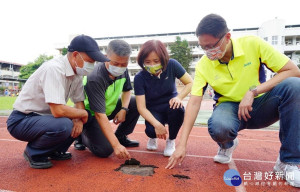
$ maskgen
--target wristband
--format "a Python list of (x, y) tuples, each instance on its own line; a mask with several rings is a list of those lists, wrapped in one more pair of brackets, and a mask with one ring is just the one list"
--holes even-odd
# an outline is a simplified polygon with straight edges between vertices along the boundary
[(251, 91), (254, 95), (254, 97), (257, 97), (258, 96), (257, 87), (258, 86), (253, 85), (255, 86), (251, 86), (249, 89), (249, 91)]
[(126, 111), (126, 115), (128, 113), (129, 109), (125, 107), (122, 107), (120, 108)]

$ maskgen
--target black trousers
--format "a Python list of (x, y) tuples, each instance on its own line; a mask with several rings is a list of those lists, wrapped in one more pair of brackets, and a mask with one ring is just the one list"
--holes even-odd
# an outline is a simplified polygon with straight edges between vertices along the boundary
[[(81, 135), (82, 143), (87, 147), (88, 147), (91, 152), (97, 156), (102, 157), (107, 157), (113, 153), (113, 149), (111, 145), (103, 133), (100, 126), (95, 117), (96, 116), (91, 116), (89, 112), (89, 117), (88, 121), (84, 126), (83, 131)], [(126, 116), (126, 118), (124, 122), (120, 123), (115, 133), (117, 137), (128, 135), (133, 132), (139, 117), (139, 114), (137, 110), (136, 101), (134, 96), (132, 96), (128, 107), (129, 110)], [(112, 114), (108, 116), (108, 120), (112, 120), (115, 116), (121, 109), (122, 105), (121, 103), (121, 99), (119, 99), (116, 107)]]
[[(167, 123), (169, 128), (169, 139), (171, 140), (176, 139), (178, 133), (182, 125), (184, 118), (185, 109), (183, 107), (176, 109), (170, 108), (169, 103), (165, 103), (167, 104), (161, 105), (159, 106), (159, 110), (152, 109), (148, 109), (152, 114), (160, 123), (164, 125)], [(156, 134), (154, 126), (147, 121), (145, 121), (146, 128), (145, 131), (146, 135), (150, 138), (156, 138)]]

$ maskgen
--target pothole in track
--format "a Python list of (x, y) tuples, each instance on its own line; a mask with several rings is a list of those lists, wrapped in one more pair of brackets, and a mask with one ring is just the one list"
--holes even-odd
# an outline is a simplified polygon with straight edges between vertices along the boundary
[(159, 167), (152, 165), (140, 165), (140, 162), (133, 158), (129, 160), (126, 160), (124, 164), (120, 165), (120, 167), (116, 169), (115, 170), (115, 171), (119, 171), (125, 174), (134, 175), (147, 176), (151, 176), (155, 173), (154, 169)]

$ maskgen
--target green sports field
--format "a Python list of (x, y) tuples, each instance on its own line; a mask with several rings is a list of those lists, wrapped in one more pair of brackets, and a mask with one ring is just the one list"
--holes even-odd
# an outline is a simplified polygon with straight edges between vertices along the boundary
[[(13, 105), (15, 101), (18, 98), (16, 97), (0, 96), (0, 110), (11, 110), (13, 109)], [(70, 99), (67, 104), (69, 106), (73, 106), (73, 104)]]
[(2, 96), (4, 97), (0, 97), (0, 110), (12, 110), (13, 108), (13, 104), (15, 101), (17, 97), (11, 97), (5, 96), (7, 97)]

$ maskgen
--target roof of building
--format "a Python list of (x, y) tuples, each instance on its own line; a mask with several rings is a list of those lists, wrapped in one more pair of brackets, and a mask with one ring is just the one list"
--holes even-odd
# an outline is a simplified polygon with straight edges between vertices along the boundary
[[(103, 40), (112, 39), (116, 39), (127, 38), (125, 39), (134, 38), (146, 37), (159, 36), (167, 36), (180, 35), (184, 35), (195, 34), (195, 32), (193, 31), (189, 32), (184, 32), (170, 33), (166, 33), (150, 34), (136, 35), (118, 36), (113, 36), (103, 37), (93, 38), (96, 40)], [(260, 28), (258, 27), (254, 27), (250, 28), (240, 28), (232, 29), (232, 31), (250, 31), (257, 30)], [(295, 24), (297, 25), (285, 25), (285, 28), (295, 28), (300, 27), (300, 24)]]
[(178, 35), (195, 34), (194, 30), (193, 32), (186, 32), (170, 33), (164, 33), (150, 34), (136, 35), (120, 36), (111, 36), (107, 37), (93, 38), (96, 40), (101, 40), (112, 39), (129, 38), (135, 38), (144, 37), (161, 36), (165, 36)]
[(27, 64), (22, 64), (18, 63), (10, 62), (0, 60), (0, 64), (11, 64), (21, 66), (23, 66)]

